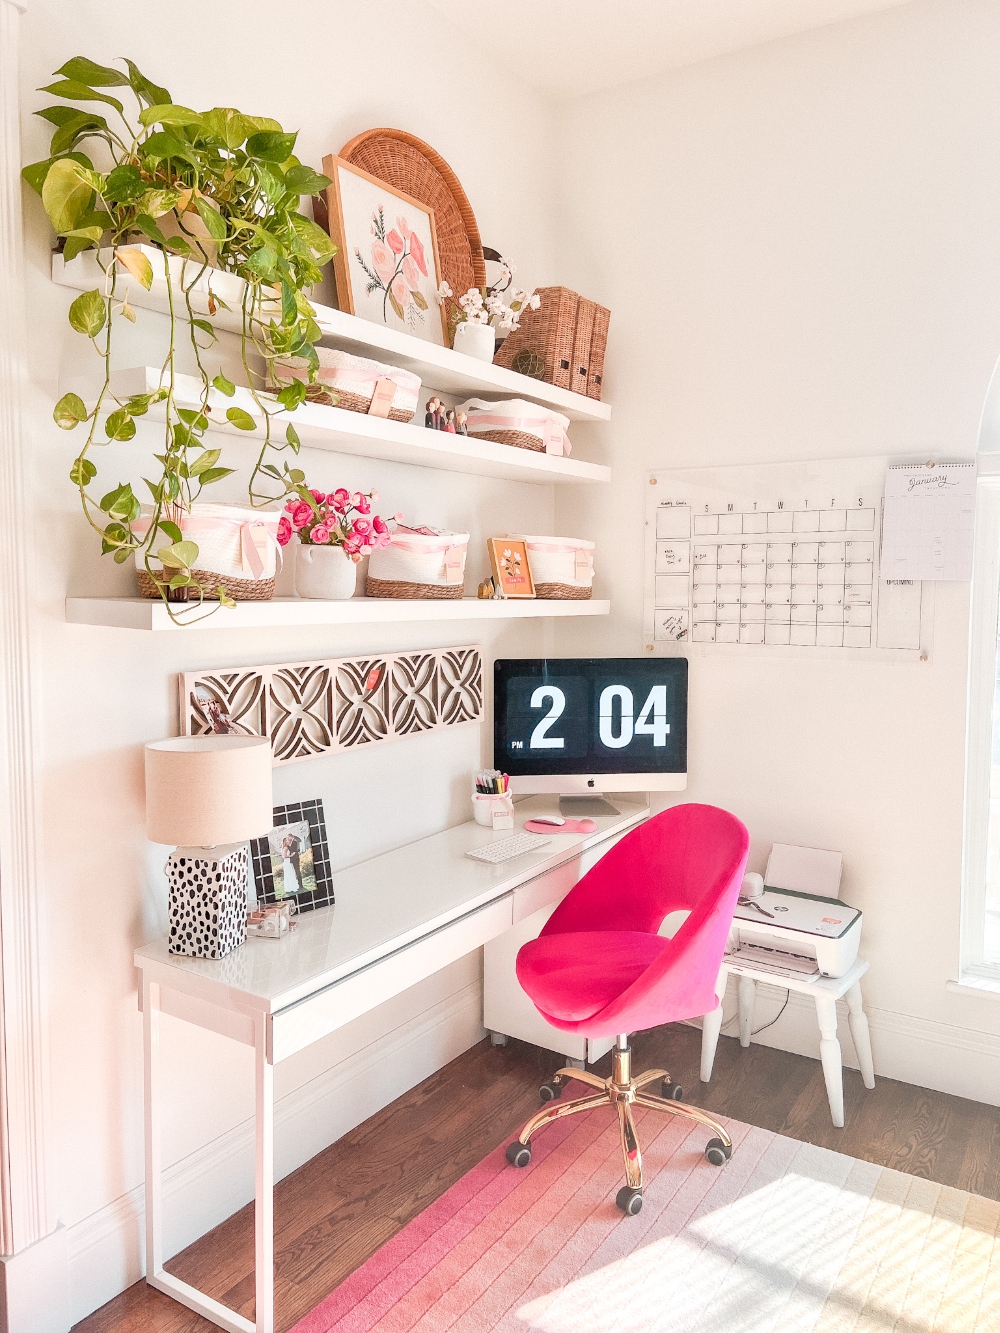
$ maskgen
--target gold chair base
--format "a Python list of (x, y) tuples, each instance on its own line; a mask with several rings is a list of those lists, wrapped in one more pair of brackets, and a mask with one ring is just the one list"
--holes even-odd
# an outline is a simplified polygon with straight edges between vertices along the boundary
[[(627, 1206), (623, 1196), (642, 1194), (642, 1167), (641, 1150), (632, 1111), (635, 1105), (696, 1121), (711, 1129), (720, 1142), (708, 1159), (718, 1165), (729, 1159), (732, 1149), (732, 1140), (723, 1126), (700, 1108), (643, 1091), (648, 1084), (660, 1081), (671, 1082), (668, 1071), (661, 1069), (648, 1070), (633, 1079), (631, 1072), (631, 1050), (620, 1044), (612, 1051), (612, 1074), (605, 1080), (588, 1071), (569, 1067), (560, 1068), (548, 1082), (556, 1090), (574, 1078), (600, 1091), (564, 1103), (554, 1099), (527, 1122), (517, 1141), (522, 1147), (529, 1147), (532, 1136), (545, 1126), (562, 1118), (609, 1104), (617, 1110), (627, 1186), (619, 1193), (618, 1202), (625, 1212), (638, 1211)], [(508, 1149), (508, 1159), (514, 1164), (527, 1164), (528, 1155), (518, 1162), (516, 1148), (512, 1143)], [(706, 1155), (714, 1148), (711, 1140)]]

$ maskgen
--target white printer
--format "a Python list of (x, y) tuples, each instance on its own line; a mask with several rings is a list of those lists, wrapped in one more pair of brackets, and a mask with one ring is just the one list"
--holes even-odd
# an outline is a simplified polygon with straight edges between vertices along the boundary
[(842, 902), (838, 895), (842, 868), (842, 853), (776, 844), (772, 848), (763, 882), (758, 874), (746, 876), (727, 945), (727, 961), (777, 973), (794, 973), (804, 980), (842, 976), (850, 969), (858, 954), (863, 919), (861, 911)]

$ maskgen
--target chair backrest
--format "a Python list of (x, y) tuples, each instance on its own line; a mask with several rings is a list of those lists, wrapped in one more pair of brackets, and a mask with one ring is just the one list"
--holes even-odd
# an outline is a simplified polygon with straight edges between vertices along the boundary
[(595, 1036), (638, 1030), (677, 1019), (702, 1015), (715, 1007), (715, 985), (749, 852), (749, 836), (744, 825), (729, 812), (708, 805), (686, 804), (666, 810), (629, 833), (597, 863), (556, 908), (541, 935), (590, 931), (635, 931), (656, 933), (668, 913), (683, 909), (691, 913), (655, 963), (586, 1031)]

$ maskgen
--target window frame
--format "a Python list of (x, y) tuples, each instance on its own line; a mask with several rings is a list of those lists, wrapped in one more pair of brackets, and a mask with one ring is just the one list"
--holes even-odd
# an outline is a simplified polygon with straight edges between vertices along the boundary
[(981, 458), (976, 490), (974, 554), (970, 614), (964, 838), (963, 852), (960, 981), (991, 983), (1000, 990), (1000, 961), (990, 963), (984, 956), (986, 916), (986, 887), (995, 700), (998, 669), (998, 636), (1000, 604), (1000, 460)]

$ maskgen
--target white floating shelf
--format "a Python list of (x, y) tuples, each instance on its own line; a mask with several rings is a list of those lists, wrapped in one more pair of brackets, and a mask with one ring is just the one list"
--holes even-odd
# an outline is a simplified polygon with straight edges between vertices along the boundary
[(191, 608), (192, 624), (174, 624), (160, 599), (126, 598), (67, 598), (66, 619), (71, 623), (151, 631), (231, 630), (324, 625), (389, 624), (422, 621), (490, 620), (592, 616), (609, 615), (611, 602), (604, 600), (587, 601), (443, 599), (412, 600), (357, 597), (343, 601), (327, 601), (295, 598), (276, 598), (270, 601), (240, 602), (232, 609), (218, 608), (209, 616), (203, 608)]
[[(384, 361), (419, 374), (424, 387), (462, 396), (522, 397), (556, 409), (575, 421), (608, 421), (612, 415), (610, 404), (551, 385), (387, 327), (314, 303), (317, 322), (323, 334), (323, 343)], [(209, 284), (216, 297), (225, 302), (211, 318), (217, 328), (239, 333), (241, 328), (242, 279), (218, 270), (204, 269), (191, 289), (191, 306), (199, 317), (208, 316)], [(52, 277), (56, 283), (79, 290), (104, 289), (105, 276), (101, 266), (109, 267), (113, 258), (111, 248), (100, 251), (85, 251), (66, 264), (60, 253), (52, 256)], [(148, 292), (125, 272), (120, 277), (120, 291), (128, 287), (130, 305), (165, 313), (169, 311), (163, 251), (151, 246), (138, 246), (152, 265), (154, 276), (152, 287)], [(180, 290), (182, 259), (169, 256), (175, 295)], [(188, 261), (187, 284), (191, 283), (199, 269)]]
[[(572, 458), (531, 451), (472, 437), (443, 432), (319, 404), (305, 403), (291, 413), (280, 412), (272, 418), (272, 440), (283, 443), (286, 423), (292, 423), (303, 445), (349, 454), (457, 472), (546, 485), (610, 482), (611, 468)], [(248, 389), (239, 388), (231, 399), (212, 389), (209, 396), (210, 429), (238, 438), (262, 440), (264, 436), (263, 414)], [(112, 392), (119, 398), (156, 391), (160, 381), (159, 368), (140, 367), (114, 372), (111, 384)], [(179, 375), (175, 380), (175, 401), (182, 407), (199, 407), (203, 387), (196, 377)], [(254, 432), (237, 429), (225, 420), (226, 409), (235, 406), (247, 411), (259, 424)], [(156, 404), (142, 420), (163, 419), (164, 404)]]

